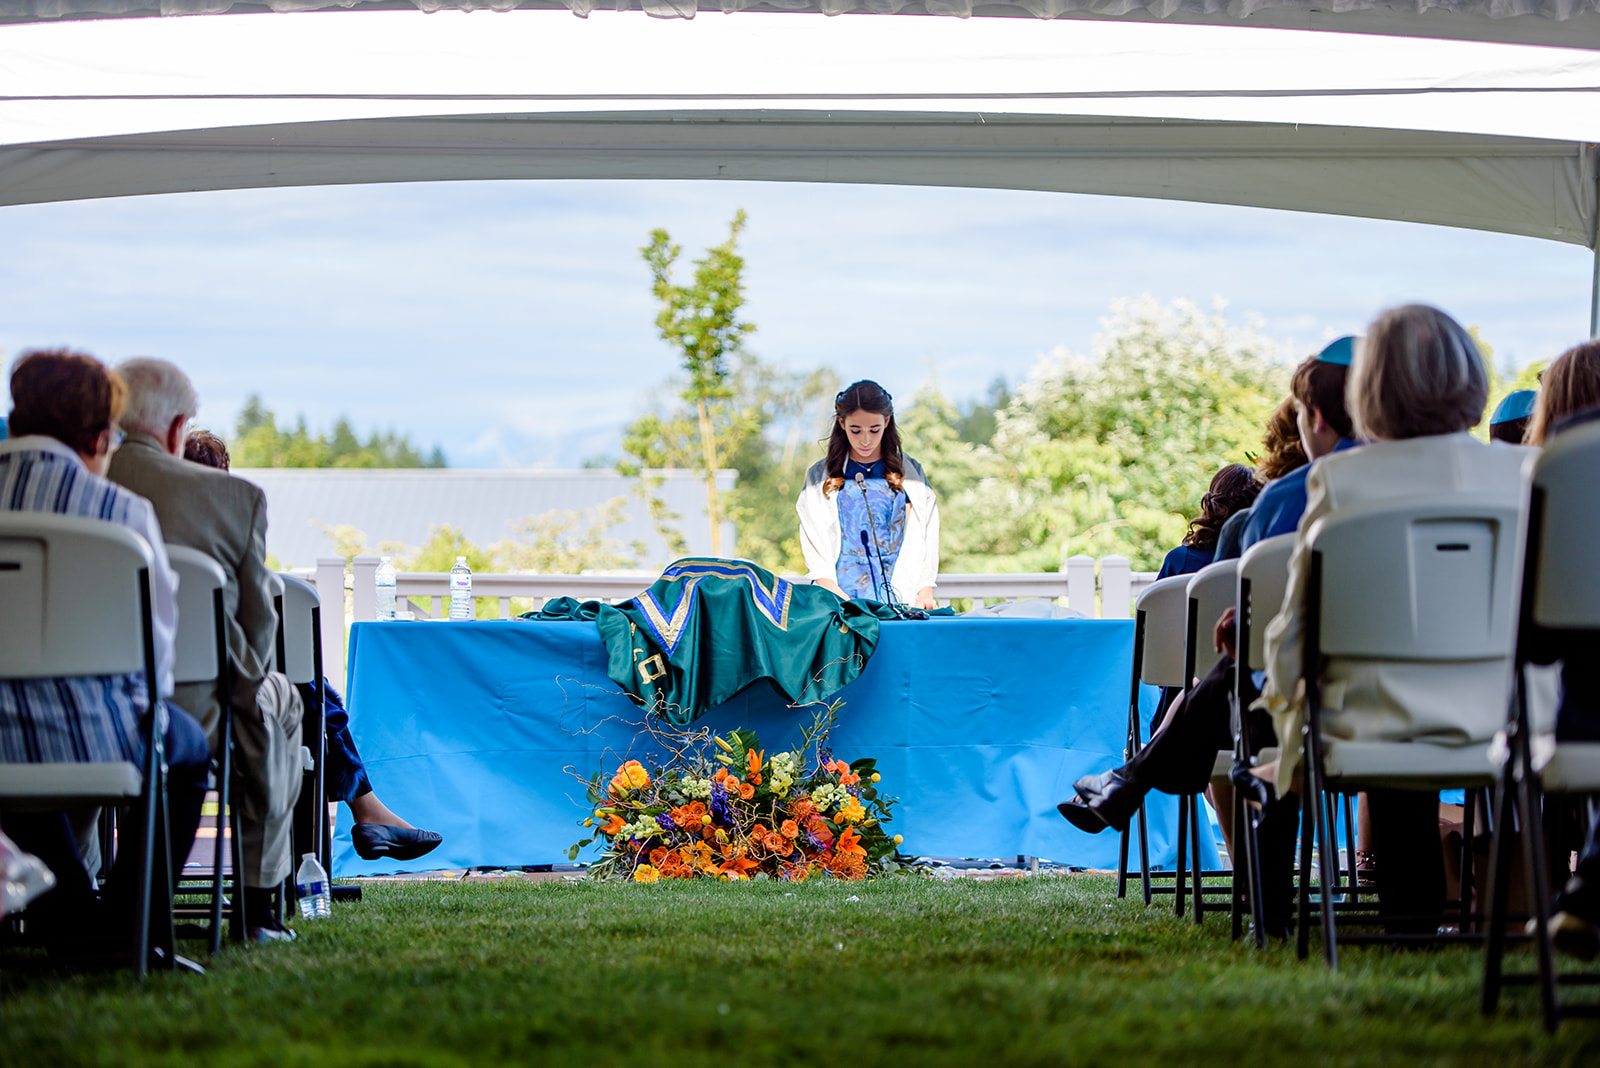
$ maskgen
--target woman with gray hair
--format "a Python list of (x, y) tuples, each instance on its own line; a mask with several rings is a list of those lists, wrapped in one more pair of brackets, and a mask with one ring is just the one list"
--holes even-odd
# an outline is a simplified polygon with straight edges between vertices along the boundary
[[(1300, 679), (1309, 558), (1306, 536), (1319, 520), (1360, 504), (1464, 492), (1497, 496), (1516, 507), (1521, 498), (1522, 448), (1480, 443), (1468, 431), (1482, 419), (1488, 393), (1488, 375), (1478, 348), (1465, 329), (1445, 312), (1424, 305), (1407, 305), (1380, 313), (1358, 347), (1346, 388), (1347, 405), (1363, 447), (1327, 456), (1312, 467), (1307, 480), (1307, 507), (1298, 529), (1283, 607), (1265, 631), (1267, 678), (1258, 706), (1271, 713), (1279, 739), (1301, 738), (1305, 701), (1296, 688)], [(1419, 741), (1452, 746), (1487, 742), (1505, 722), (1507, 660), (1432, 664), (1333, 657), (1323, 670), (1323, 734), (1350, 741)], [(1437, 795), (1429, 793), (1369, 790), (1383, 915), (1430, 918), (1390, 925), (1391, 931), (1433, 932), (1445, 905), (1445, 874), (1437, 827)], [(1275, 777), (1282, 791), (1292, 791), (1298, 775), (1299, 749), (1287, 745)]]

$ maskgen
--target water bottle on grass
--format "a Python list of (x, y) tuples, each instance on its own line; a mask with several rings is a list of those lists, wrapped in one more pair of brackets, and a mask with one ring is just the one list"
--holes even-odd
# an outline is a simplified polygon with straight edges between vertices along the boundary
[(472, 594), (472, 574), (464, 556), (457, 556), (456, 562), (450, 573), (450, 596), (449, 619), (453, 621), (462, 620), (470, 620), (475, 618), (474, 602)]
[(381, 620), (392, 620), (396, 619), (397, 573), (390, 557), (383, 556), (375, 573), (376, 601), (376, 619)]
[(296, 874), (296, 894), (302, 918), (307, 920), (328, 917), (331, 913), (331, 893), (328, 876), (313, 853), (308, 853), (303, 856)]

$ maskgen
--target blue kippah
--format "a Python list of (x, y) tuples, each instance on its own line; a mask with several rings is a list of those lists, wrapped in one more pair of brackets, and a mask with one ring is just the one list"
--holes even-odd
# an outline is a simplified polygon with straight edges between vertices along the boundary
[(1497, 406), (1490, 418), (1490, 425), (1496, 425), (1531, 416), (1537, 392), (1530, 390), (1518, 390), (1507, 395)]
[(1320, 362), (1349, 367), (1352, 363), (1356, 338), (1347, 334), (1331, 342), (1315, 357)]

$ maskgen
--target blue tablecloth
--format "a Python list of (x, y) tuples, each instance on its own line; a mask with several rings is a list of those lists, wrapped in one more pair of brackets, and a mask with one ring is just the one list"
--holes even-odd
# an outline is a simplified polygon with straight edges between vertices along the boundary
[[(350, 846), (348, 808), (340, 805), (333, 860), (340, 875), (477, 866), (508, 867), (562, 861), (570, 844), (587, 835), (578, 823), (589, 811), (577, 776), (610, 775), (620, 760), (645, 755), (635, 730), (642, 714), (606, 676), (606, 651), (592, 622), (357, 623), (350, 636), (348, 693), (352, 729), (378, 797), (406, 819), (444, 834), (441, 848), (410, 863), (360, 861)], [(876, 756), (886, 791), (901, 799), (893, 826), (911, 852), (924, 855), (1010, 858), (1023, 854), (1094, 868), (1115, 867), (1118, 839), (1110, 830), (1094, 837), (1075, 830), (1054, 811), (1078, 777), (1122, 762), (1133, 627), (1131, 621), (960, 619), (883, 623), (880, 641), (863, 674), (839, 695), (846, 701), (832, 745), (839, 757)], [(791, 709), (762, 681), (700, 721), (720, 731), (743, 727), (757, 731), (770, 752), (795, 744), (808, 711)], [(1176, 799), (1151, 794), (1151, 861), (1170, 868), (1175, 856)]]

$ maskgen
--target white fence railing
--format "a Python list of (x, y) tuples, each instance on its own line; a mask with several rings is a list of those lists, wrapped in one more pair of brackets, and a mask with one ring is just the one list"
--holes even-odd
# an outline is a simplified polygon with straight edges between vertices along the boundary
[[(1139, 593), (1156, 579), (1154, 572), (1133, 572), (1127, 558), (1074, 556), (1055, 572), (992, 574), (941, 574), (936, 589), (942, 604), (955, 600), (979, 602), (1036, 598), (1054, 600), (1089, 617), (1127, 618)], [(317, 586), (323, 606), (323, 644), (325, 672), (336, 681), (344, 677), (345, 629), (348, 623), (376, 619), (375, 574), (380, 558), (364, 554), (354, 559), (351, 579), (346, 581), (345, 561), (339, 557), (319, 558), (315, 571), (296, 572)], [(536, 609), (551, 597), (568, 596), (581, 600), (621, 601), (635, 596), (654, 580), (648, 575), (549, 575), (482, 573), (473, 575), (474, 598), (495, 600), (498, 619), (512, 616), (512, 598), (529, 601)], [(402, 573), (397, 576), (398, 607), (412, 611), (419, 619), (435, 616), (434, 600), (448, 598), (448, 573)], [(346, 605), (346, 612), (328, 611), (330, 605)]]

